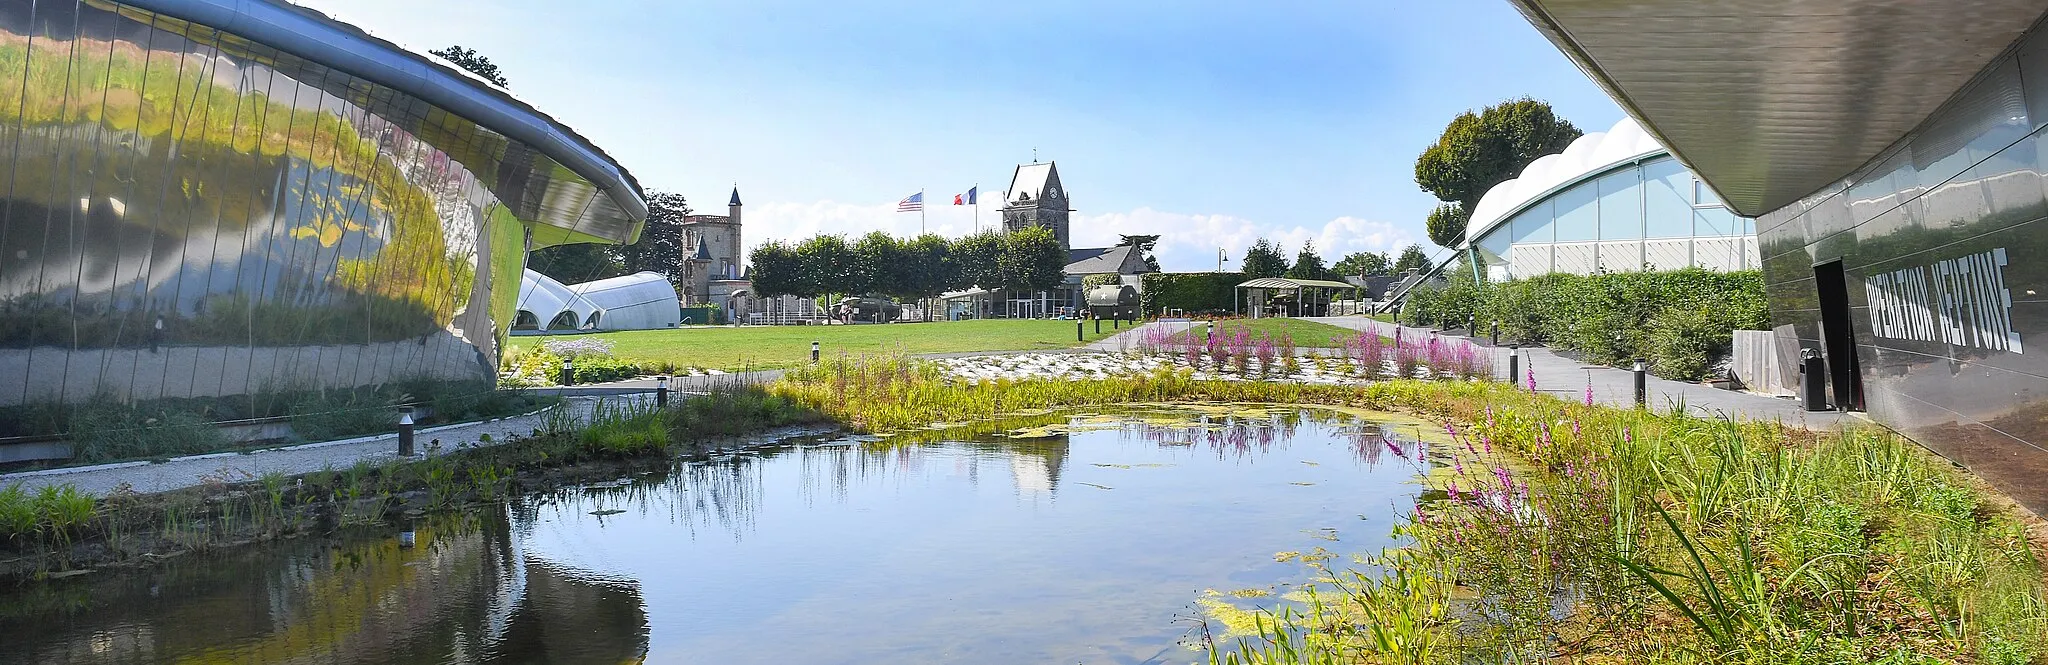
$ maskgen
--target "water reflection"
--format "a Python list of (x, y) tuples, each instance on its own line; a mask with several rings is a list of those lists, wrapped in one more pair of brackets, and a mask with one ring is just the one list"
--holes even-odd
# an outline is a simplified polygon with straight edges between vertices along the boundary
[(505, 662), (616, 663), (638, 660), (647, 649), (647, 619), (637, 583), (523, 551), (502, 511), (435, 519), (419, 527), (419, 546), (404, 550), (388, 535), (370, 535), (342, 543), (293, 542), (277, 548), (233, 556), (176, 558), (156, 570), (40, 586), (11, 597), (1, 621), (0, 662), (164, 663), (193, 661), (231, 663), (476, 663)]
[(492, 509), (420, 523), (418, 548), (402, 550), (387, 533), (175, 561), (153, 571), (63, 580), (0, 596), (0, 662), (166, 663), (179, 661), (348, 663), (615, 662), (1194, 662), (1183, 620), (1202, 590), (1303, 582), (1300, 567), (1274, 562), (1274, 552), (1319, 547), (1364, 552), (1389, 544), (1389, 528), (1414, 500), (1413, 464), (1382, 456), (1397, 447), (1413, 460), (1415, 424), (1278, 409), (1124, 413), (1111, 416), (1051, 416), (1001, 424), (1003, 435), (920, 442), (840, 442), (772, 447), (657, 473), (526, 496)]

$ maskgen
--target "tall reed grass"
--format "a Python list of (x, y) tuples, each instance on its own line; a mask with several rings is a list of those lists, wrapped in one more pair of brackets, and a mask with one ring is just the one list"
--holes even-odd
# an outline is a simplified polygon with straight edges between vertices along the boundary
[[(1409, 544), (1378, 559), (1387, 574), (1323, 569), (1317, 603), (1273, 615), (1252, 635), (1216, 645), (1212, 663), (1477, 662), (1590, 659), (1599, 662), (1730, 663), (1921, 662), (2036, 663), (2048, 654), (2048, 611), (2041, 568), (2020, 517), (1951, 466), (1892, 434), (1869, 429), (1817, 434), (1763, 422), (1738, 422), (1583, 405), (1494, 385), (1391, 382), (1377, 385), (1397, 403), (1433, 405), (1450, 423), (1453, 457), (1429, 480), (1446, 498), (1421, 504), (1397, 531)], [(1444, 400), (1457, 392), (1475, 399)]]

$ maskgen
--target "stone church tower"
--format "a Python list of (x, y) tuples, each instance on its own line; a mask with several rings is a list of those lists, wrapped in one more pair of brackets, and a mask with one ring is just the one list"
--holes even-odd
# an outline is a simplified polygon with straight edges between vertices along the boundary
[(1059, 178), (1055, 162), (1025, 164), (1017, 166), (1002, 209), (1004, 232), (1013, 232), (1031, 226), (1038, 226), (1050, 229), (1059, 241), (1063, 249), (1072, 249), (1069, 230), (1069, 200)]

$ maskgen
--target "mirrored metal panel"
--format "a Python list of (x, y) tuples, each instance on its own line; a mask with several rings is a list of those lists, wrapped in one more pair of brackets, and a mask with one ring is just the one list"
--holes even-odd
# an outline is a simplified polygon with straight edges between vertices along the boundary
[[(129, 402), (347, 388), (420, 380), (489, 386), (512, 318), (526, 250), (535, 239), (629, 241), (638, 233), (637, 192), (594, 183), (552, 156), (575, 146), (531, 146), (430, 100), (251, 39), (137, 6), (90, 1), (0, 2), (0, 407), (106, 399)], [(496, 111), (546, 128), (555, 124), (514, 102)], [(243, 2), (248, 8), (298, 10), (264, 2)], [(449, 99), (480, 92), (451, 90)]]

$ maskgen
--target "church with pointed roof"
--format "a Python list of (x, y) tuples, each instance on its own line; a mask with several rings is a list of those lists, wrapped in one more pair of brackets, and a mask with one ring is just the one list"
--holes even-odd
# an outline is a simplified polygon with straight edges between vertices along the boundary
[(1013, 172), (1013, 180), (1006, 194), (1002, 209), (1003, 227), (1006, 233), (1034, 226), (1045, 227), (1052, 231), (1064, 250), (1072, 248), (1069, 223), (1069, 201), (1054, 162), (1044, 162), (1018, 165)]

